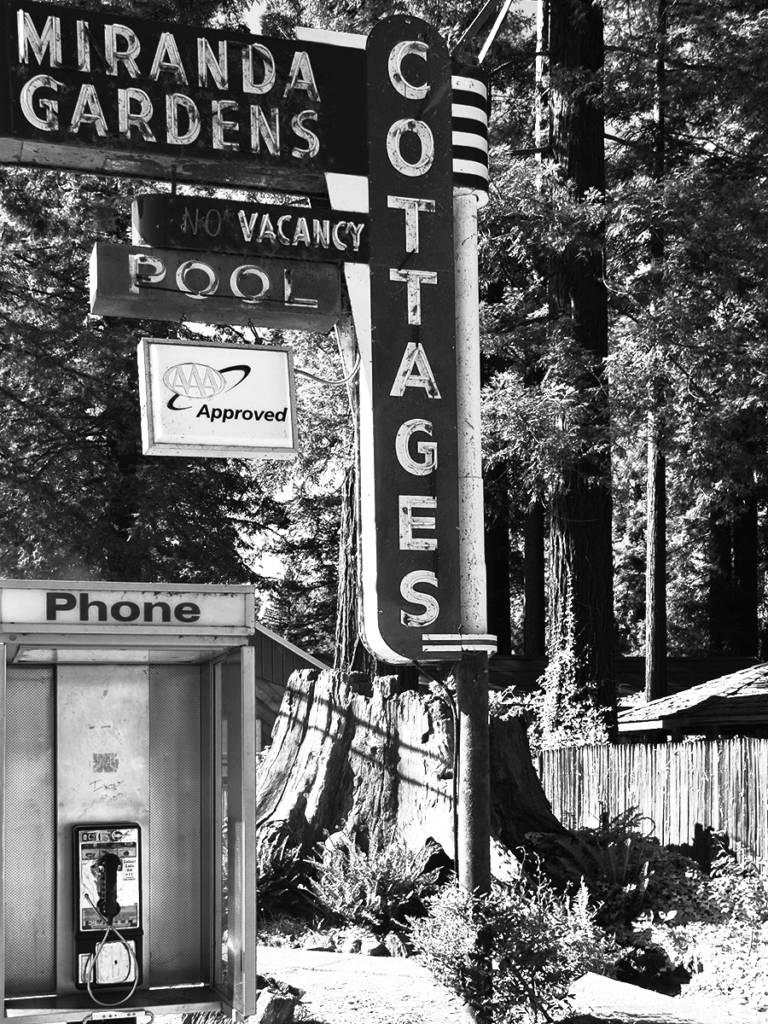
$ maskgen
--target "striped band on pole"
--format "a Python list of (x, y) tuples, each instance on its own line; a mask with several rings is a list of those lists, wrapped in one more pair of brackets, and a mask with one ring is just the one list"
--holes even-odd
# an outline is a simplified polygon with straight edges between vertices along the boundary
[(425, 653), (433, 653), (437, 652), (461, 654), (467, 652), (477, 652), (481, 651), (490, 654), (496, 653), (497, 647), (497, 636), (488, 634), (476, 635), (448, 634), (431, 634), (423, 633), (422, 638), (422, 648)]
[(483, 207), (488, 201), (489, 166), (488, 149), (489, 91), (486, 75), (477, 67), (463, 65), (454, 67), (452, 78), (452, 130), (454, 187), (473, 191), (478, 198), (478, 206)]

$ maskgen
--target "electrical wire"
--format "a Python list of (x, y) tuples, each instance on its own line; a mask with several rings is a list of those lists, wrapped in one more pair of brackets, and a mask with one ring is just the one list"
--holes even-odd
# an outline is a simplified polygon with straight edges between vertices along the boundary
[(320, 383), (332, 386), (342, 386), (350, 382), (357, 374), (359, 370), (361, 358), (359, 351), (358, 353), (353, 368), (348, 375), (343, 378), (336, 380), (331, 380), (312, 373), (303, 369), (296, 367), (294, 371), (297, 375), (301, 375)]
[[(94, 902), (89, 893), (85, 892), (85, 897), (105, 926), (105, 931), (93, 952), (89, 955), (85, 968), (85, 978), (88, 994), (92, 1001), (99, 1006), (109, 1008), (124, 1005), (133, 995), (138, 985), (139, 977), (139, 965), (135, 949), (106, 916), (102, 913)], [(133, 962), (134, 972), (134, 980), (129, 992), (120, 999), (114, 1002), (106, 1002), (99, 999), (92, 991), (96, 964), (111, 932), (126, 950), (129, 958), (129, 964)], [(130, 977), (130, 965), (125, 981)], [(115, 984), (122, 984), (125, 982), (119, 982)]]

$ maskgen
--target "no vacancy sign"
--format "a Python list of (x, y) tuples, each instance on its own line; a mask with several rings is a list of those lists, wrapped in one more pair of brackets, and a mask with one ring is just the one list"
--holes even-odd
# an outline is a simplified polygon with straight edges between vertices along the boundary
[(145, 455), (258, 458), (289, 458), (296, 454), (295, 403), (292, 351), (282, 347), (249, 347), (211, 342), (190, 343), (168, 339), (143, 338), (138, 348), (143, 451)]

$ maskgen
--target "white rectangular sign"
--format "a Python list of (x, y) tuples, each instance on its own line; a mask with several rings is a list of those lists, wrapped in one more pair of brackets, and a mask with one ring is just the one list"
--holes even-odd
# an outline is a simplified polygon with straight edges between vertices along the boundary
[(292, 352), (288, 348), (273, 346), (250, 347), (214, 342), (189, 342), (167, 339), (143, 338), (138, 347), (143, 451), (145, 455), (258, 458), (289, 458), (296, 454), (295, 400)]
[(252, 588), (245, 586), (228, 588), (160, 585), (156, 587), (126, 584), (106, 584), (101, 582), (3, 581), (0, 585), (0, 630), (16, 629), (20, 631), (58, 628), (63, 632), (111, 631), (170, 632), (182, 634), (222, 630), (252, 631), (255, 605)]

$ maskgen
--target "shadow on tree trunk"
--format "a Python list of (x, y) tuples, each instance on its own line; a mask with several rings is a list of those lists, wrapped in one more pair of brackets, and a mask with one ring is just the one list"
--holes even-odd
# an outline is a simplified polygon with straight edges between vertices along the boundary
[[(259, 763), (257, 825), (283, 820), (308, 849), (328, 834), (344, 829), (365, 837), (377, 827), (396, 827), (412, 850), (421, 848), (430, 840), (437, 842), (449, 858), (454, 859), (454, 723), (448, 702), (423, 686), (414, 689), (394, 676), (370, 678), (362, 673), (343, 674), (330, 671), (301, 670), (290, 676), (273, 732), (272, 742)], [(564, 832), (551, 811), (532, 764), (525, 726), (521, 717), (492, 717), (490, 725), (491, 799), (492, 834), (500, 846), (510, 851), (521, 845), (527, 832)]]

